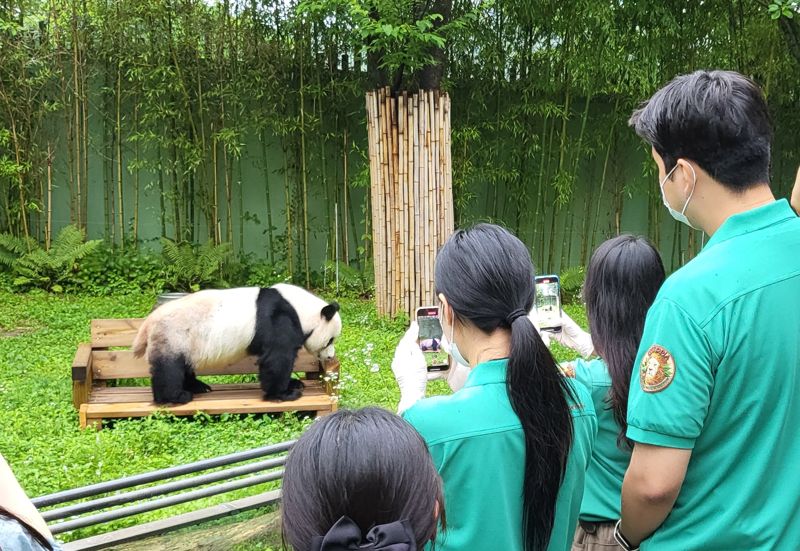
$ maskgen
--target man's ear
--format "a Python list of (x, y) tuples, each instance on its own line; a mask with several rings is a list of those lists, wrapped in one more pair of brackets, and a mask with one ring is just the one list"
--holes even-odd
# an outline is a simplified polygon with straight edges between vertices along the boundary
[(331, 321), (335, 314), (340, 310), (340, 306), (337, 302), (333, 301), (322, 308), (321, 313), (322, 317), (324, 317), (327, 321)]
[(692, 165), (690, 161), (683, 159), (678, 159), (677, 163), (678, 167), (672, 177), (683, 191), (684, 195), (687, 196), (692, 192), (696, 184), (697, 174), (697, 169)]

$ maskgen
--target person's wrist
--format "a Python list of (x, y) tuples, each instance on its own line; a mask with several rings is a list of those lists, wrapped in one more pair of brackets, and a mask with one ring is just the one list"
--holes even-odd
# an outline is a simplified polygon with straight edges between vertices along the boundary
[(620, 528), (621, 526), (621, 518), (615, 525), (613, 534), (614, 538), (617, 543), (621, 547), (626, 551), (639, 551), (639, 545), (635, 545), (623, 535)]
[(404, 392), (401, 388), (401, 396), (400, 401), (398, 405), (398, 409), (397, 413), (401, 414), (411, 407), (418, 401), (424, 398), (424, 392), (420, 392), (417, 390), (406, 389)]

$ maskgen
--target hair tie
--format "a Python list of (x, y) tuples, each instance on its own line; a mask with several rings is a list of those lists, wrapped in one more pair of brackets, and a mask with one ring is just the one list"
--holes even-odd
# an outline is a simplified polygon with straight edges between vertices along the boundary
[(523, 317), (528, 315), (528, 312), (522, 309), (517, 309), (512, 312), (506, 317), (506, 321), (510, 327), (518, 318)]
[(402, 520), (374, 526), (362, 540), (361, 530), (353, 520), (346, 516), (342, 516), (328, 531), (324, 536), (316, 536), (312, 538), (310, 551), (417, 551), (415, 536), (408, 520)]

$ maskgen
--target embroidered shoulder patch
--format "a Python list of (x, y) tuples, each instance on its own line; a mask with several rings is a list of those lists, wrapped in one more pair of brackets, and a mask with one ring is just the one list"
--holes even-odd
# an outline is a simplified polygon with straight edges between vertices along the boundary
[(576, 378), (575, 366), (571, 363), (566, 363), (564, 364), (557, 364), (562, 376), (570, 378)]
[(643, 391), (651, 393), (660, 392), (669, 386), (675, 377), (676, 367), (674, 360), (670, 352), (660, 345), (652, 345), (643, 358), (640, 367), (640, 384)]

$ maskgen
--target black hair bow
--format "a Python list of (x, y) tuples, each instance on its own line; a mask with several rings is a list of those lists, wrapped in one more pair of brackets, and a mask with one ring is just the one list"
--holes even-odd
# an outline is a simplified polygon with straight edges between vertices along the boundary
[(325, 536), (316, 536), (312, 539), (310, 551), (416, 551), (417, 547), (413, 530), (407, 520), (397, 521), (373, 527), (362, 540), (361, 530), (357, 524), (347, 516), (342, 516), (328, 531)]

